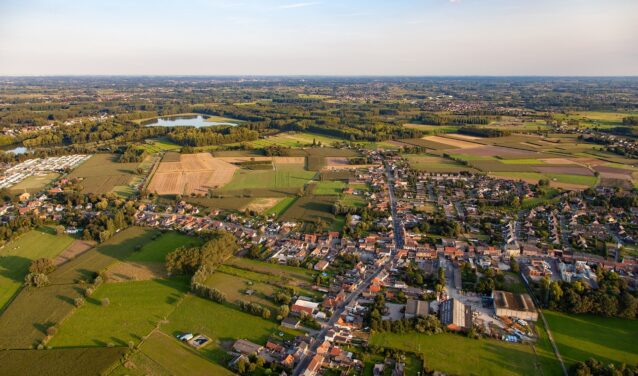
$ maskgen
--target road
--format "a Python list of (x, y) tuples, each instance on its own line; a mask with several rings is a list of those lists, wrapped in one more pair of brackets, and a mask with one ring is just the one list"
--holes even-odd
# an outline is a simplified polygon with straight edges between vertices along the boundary
[[(359, 297), (369, 286), (374, 278), (384, 269), (390, 264), (396, 253), (395, 250), (392, 255), (362, 282), (356, 290), (350, 293), (344, 301), (338, 306), (328, 322), (326, 323), (315, 337), (315, 340), (310, 347), (308, 352), (303, 356), (299, 363), (294, 369), (292, 375), (299, 376), (307, 367), (315, 353), (319, 345), (324, 342), (327, 332), (335, 328), (335, 324), (339, 318), (344, 312), (347, 305), (351, 302)], [(396, 211), (396, 200), (394, 194), (394, 188), (392, 184), (393, 180), (392, 171), (389, 164), (385, 163), (386, 167), (386, 174), (388, 182), (388, 189), (394, 229), (396, 249), (400, 249), (403, 245), (404, 240), (402, 232), (399, 231), (402, 227)]]

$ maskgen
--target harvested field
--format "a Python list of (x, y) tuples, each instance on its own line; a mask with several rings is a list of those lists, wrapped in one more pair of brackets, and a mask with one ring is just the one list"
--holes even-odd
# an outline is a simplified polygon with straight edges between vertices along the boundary
[(481, 140), (484, 138), (480, 137), (467, 135), (454, 133), (449, 134), (447, 136), (451, 138), (459, 138), (457, 139), (472, 141)]
[(297, 156), (298, 157), (272, 157), (274, 165), (291, 164), (304, 164), (305, 162), (305, 157), (301, 157)]
[(149, 185), (148, 190), (151, 192), (156, 192), (161, 195), (170, 194), (177, 194), (190, 195), (191, 193), (200, 194), (208, 193), (209, 189), (214, 189), (219, 188), (232, 180), (234, 174), (238, 167), (219, 158), (213, 158), (209, 153), (181, 154), (179, 162), (168, 162), (162, 161), (159, 166)]
[(135, 171), (139, 164), (137, 163), (121, 163), (117, 162), (117, 156), (113, 154), (95, 154), (68, 175), (69, 178), (81, 178), (85, 193), (94, 193), (98, 194), (111, 192), (117, 186), (127, 186), (136, 175)]
[(126, 353), (127, 347), (90, 347), (88, 348), (73, 348), (42, 350), (6, 350), (0, 351), (0, 364), (2, 364), (2, 374), (6, 376), (32, 376), (36, 375), (67, 376), (102, 375)]
[(258, 198), (251, 201), (246, 205), (239, 210), (246, 210), (253, 211), (258, 213), (262, 213), (278, 204), (278, 203), (284, 199), (283, 197), (279, 197), (275, 198)]
[(72, 244), (67, 247), (61, 254), (57, 256), (54, 260), (55, 265), (60, 265), (74, 258), (87, 251), (95, 246), (95, 242), (91, 241), (79, 240), (75, 240)]
[[(628, 169), (624, 169), (615, 167), (607, 166), (595, 166), (594, 169), (595, 170), (601, 173), (601, 176), (608, 175), (620, 176), (625, 177), (630, 179), (632, 175), (633, 171)], [(612, 176), (608, 176), (606, 177), (610, 177)]]
[(447, 144), (437, 142), (429, 140), (418, 138), (413, 138), (409, 139), (402, 139), (397, 141), (407, 145), (420, 147), (435, 150), (441, 150), (450, 149), (450, 146)]
[(274, 159), (273, 157), (259, 156), (252, 157), (244, 156), (231, 156), (229, 157), (217, 157), (215, 158), (228, 163), (234, 163), (232, 164), (252, 161), (270, 161)]
[(335, 167), (346, 166), (350, 165), (349, 163), (349, 159), (345, 157), (326, 157), (325, 159), (326, 163), (326, 167)]
[(436, 136), (427, 136), (422, 139), (446, 145), (447, 145), (451, 148), (456, 148), (465, 149), (474, 148), (481, 145), (476, 143), (459, 140), (446, 137)]
[(580, 166), (537, 166), (533, 168), (542, 173), (555, 174), (568, 174), (573, 175), (592, 176), (594, 175), (590, 170), (584, 167)]
[(107, 282), (111, 283), (137, 281), (168, 278), (168, 274), (165, 267), (164, 263), (160, 262), (120, 262), (115, 264), (107, 270)]
[(541, 158), (543, 159), (538, 159), (542, 162), (548, 164), (559, 164), (563, 165), (572, 164), (578, 164), (574, 161), (566, 158)]
[(40, 176), (30, 176), (26, 178), (26, 179), (11, 187), (11, 191), (16, 192), (22, 193), (23, 192), (36, 193), (42, 190), (49, 184), (59, 177), (60, 175), (56, 173), (50, 173)]
[(511, 158), (522, 159), (539, 157), (539, 153), (531, 151), (510, 148), (498, 146), (478, 146), (478, 147), (454, 149), (447, 152), (450, 154), (464, 154), (476, 156), (483, 156), (507, 158)]
[(228, 197), (224, 198), (189, 198), (187, 201), (192, 204), (199, 205), (211, 209), (234, 210), (240, 210), (249, 204), (253, 200), (252, 198), (232, 197)]

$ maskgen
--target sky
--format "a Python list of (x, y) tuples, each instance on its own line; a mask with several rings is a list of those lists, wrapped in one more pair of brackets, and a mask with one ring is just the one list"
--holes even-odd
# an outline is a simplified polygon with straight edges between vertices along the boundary
[(482, 75), (493, 76), (526, 75), (592, 76), (638, 75), (638, 0), (277, 0), (0, 0), (0, 75), (409, 75), (429, 76), (452, 75)]

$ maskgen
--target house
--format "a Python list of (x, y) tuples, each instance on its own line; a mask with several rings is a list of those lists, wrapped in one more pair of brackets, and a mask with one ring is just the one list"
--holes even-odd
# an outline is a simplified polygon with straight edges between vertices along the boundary
[(30, 193), (26, 192), (23, 193), (19, 195), (19, 200), (20, 202), (24, 202), (30, 199)]
[(300, 298), (292, 305), (291, 309), (291, 313), (292, 312), (300, 314), (303, 312), (308, 315), (312, 315), (314, 311), (318, 308), (319, 304), (320, 303), (311, 302)]
[(323, 271), (329, 266), (329, 262), (326, 260), (319, 260), (314, 266), (314, 270), (319, 271)]
[(324, 361), (324, 357), (320, 355), (315, 355), (307, 367), (302, 374), (304, 376), (314, 376), (318, 374), (322, 366)]
[(427, 316), (429, 309), (428, 302), (420, 300), (408, 299), (406, 303), (404, 314), (404, 318), (409, 319), (416, 317), (423, 317)]
[(236, 341), (232, 346), (233, 350), (241, 354), (247, 355), (256, 354), (263, 350), (263, 346), (256, 344), (246, 340), (241, 339)]
[(534, 304), (531, 298), (528, 294), (515, 294), (504, 291), (494, 290), (492, 295), (497, 316), (506, 317), (513, 317), (524, 320), (533, 321), (537, 321), (538, 313)]
[(297, 329), (301, 326), (300, 321), (299, 319), (292, 317), (287, 317), (282, 320), (281, 325), (287, 328), (292, 329)]
[(472, 314), (471, 307), (467, 306), (457, 299), (449, 299), (442, 302), (439, 307), (440, 322), (451, 330), (463, 331), (472, 328)]

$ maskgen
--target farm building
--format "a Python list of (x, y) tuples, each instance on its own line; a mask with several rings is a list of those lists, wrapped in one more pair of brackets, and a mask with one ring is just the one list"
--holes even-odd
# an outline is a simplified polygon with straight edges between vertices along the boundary
[(408, 319), (416, 317), (423, 317), (427, 316), (429, 309), (428, 302), (419, 300), (408, 299), (405, 307), (404, 318)]
[(234, 351), (238, 352), (238, 353), (246, 355), (257, 354), (263, 349), (263, 346), (254, 343), (246, 340), (240, 339), (235, 342), (232, 347)]
[(472, 314), (471, 307), (467, 306), (457, 299), (449, 299), (442, 302), (439, 307), (440, 320), (442, 324), (452, 330), (458, 330), (458, 331), (470, 329), (473, 325), (472, 320)]
[(312, 315), (314, 311), (318, 308), (319, 304), (320, 303), (316, 303), (305, 300), (299, 299), (292, 305), (291, 310), (291, 312), (301, 314), (301, 312), (305, 312), (307, 314)]
[(537, 321), (538, 315), (534, 304), (531, 298), (528, 294), (515, 294), (503, 291), (495, 290), (493, 293), (494, 304), (497, 316), (509, 317), (513, 317), (524, 320), (533, 321)]

